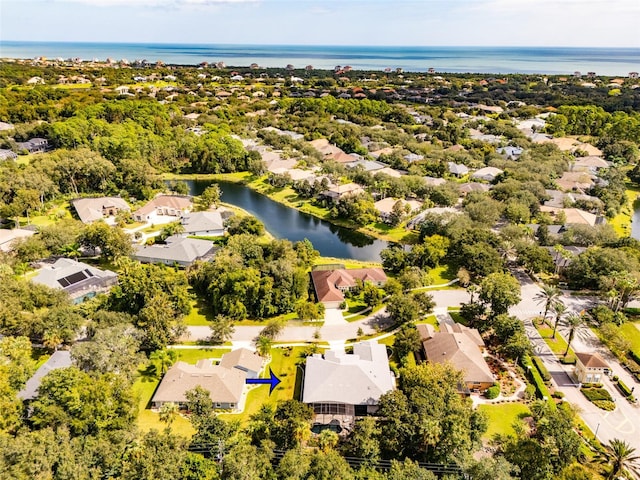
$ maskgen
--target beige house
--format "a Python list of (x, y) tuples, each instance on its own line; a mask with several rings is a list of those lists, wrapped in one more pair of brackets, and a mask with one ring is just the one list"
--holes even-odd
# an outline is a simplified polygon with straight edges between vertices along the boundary
[(574, 374), (577, 382), (582, 383), (602, 383), (604, 376), (608, 374), (610, 370), (609, 366), (599, 354), (580, 353), (576, 353), (576, 364)]
[(349, 184), (335, 186), (330, 188), (322, 193), (321, 195), (335, 202), (339, 201), (341, 199), (346, 196), (352, 195), (356, 195), (364, 193), (364, 189), (359, 185), (355, 183), (347, 183)]
[(362, 283), (369, 282), (379, 287), (383, 286), (387, 282), (387, 277), (383, 270), (379, 268), (365, 268), (361, 269), (353, 269), (315, 270), (311, 272), (311, 277), (318, 302), (323, 303), (326, 308), (339, 308), (340, 304), (344, 301), (344, 292), (355, 288), (359, 279)]
[(379, 214), (380, 217), (383, 222), (389, 222), (392, 218), (394, 205), (399, 201), (400, 201), (403, 208), (409, 214), (415, 213), (417, 211), (422, 207), (422, 202), (415, 200), (409, 200), (397, 199), (390, 197), (377, 201), (374, 205)]
[(246, 397), (245, 386), (247, 378), (257, 378), (262, 368), (262, 359), (256, 354), (247, 349), (238, 349), (223, 355), (219, 363), (215, 364), (213, 359), (204, 359), (199, 361), (194, 365), (179, 361), (174, 364), (165, 374), (154, 395), (151, 402), (154, 408), (160, 408), (164, 403), (173, 402), (184, 408), (188, 407), (186, 393), (199, 385), (208, 391), (215, 408), (227, 410), (242, 411), (244, 407), (244, 401)]
[(113, 224), (116, 216), (119, 211), (130, 211), (130, 207), (125, 200), (119, 197), (95, 197), (93, 198), (80, 198), (71, 200), (71, 203), (75, 209), (81, 221), (86, 224), (101, 220), (105, 220), (106, 223)]
[(158, 195), (142, 207), (134, 212), (133, 216), (135, 220), (140, 222), (161, 223), (166, 223), (181, 218), (191, 210), (193, 206), (191, 197), (180, 195)]
[(441, 331), (436, 333), (431, 325), (418, 325), (418, 331), (423, 342), (423, 350), (427, 362), (444, 363), (450, 362), (456, 369), (464, 371), (465, 393), (472, 391), (484, 391), (494, 384), (495, 379), (483, 355), (484, 343), (478, 331), (453, 322), (440, 322)]

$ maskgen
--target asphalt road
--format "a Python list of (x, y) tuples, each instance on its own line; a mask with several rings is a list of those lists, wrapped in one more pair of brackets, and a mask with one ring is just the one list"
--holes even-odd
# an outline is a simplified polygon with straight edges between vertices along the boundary
[[(626, 401), (611, 382), (607, 378), (605, 385), (618, 405), (614, 411), (608, 412), (599, 409), (585, 398), (574, 383), (571, 374), (573, 367), (560, 364), (532, 324), (530, 319), (543, 313), (543, 308), (534, 298), (541, 290), (524, 271), (515, 269), (511, 271), (521, 284), (521, 302), (509, 310), (511, 314), (523, 320), (526, 332), (533, 346), (534, 352), (540, 357), (551, 374), (556, 388), (565, 394), (565, 399), (578, 407), (581, 416), (590, 429), (595, 432), (600, 440), (606, 442), (614, 438), (623, 439), (640, 451), (640, 408), (633, 406)], [(336, 346), (356, 337), (359, 327), (366, 334), (374, 333), (390, 323), (385, 310), (382, 309), (371, 316), (357, 321), (349, 322), (341, 318), (339, 312), (328, 312), (326, 321), (319, 331), (321, 340)], [(576, 334), (572, 344), (574, 351), (583, 352), (599, 352), (607, 361), (615, 374), (619, 375), (628, 386), (639, 386), (588, 328), (582, 328)], [(469, 295), (464, 289), (430, 290), (436, 303), (436, 313), (447, 311), (447, 307), (456, 306), (469, 301)], [(317, 326), (287, 326), (276, 341), (289, 343), (315, 341)], [(257, 326), (236, 327), (232, 340), (233, 344), (239, 346), (248, 346), (257, 337), (262, 328)], [(593, 305), (597, 300), (590, 297), (571, 296), (566, 291), (562, 299), (570, 311), (578, 312)], [(189, 340), (205, 340), (210, 334), (209, 327), (188, 327)], [(557, 332), (567, 338), (567, 329), (562, 324)]]

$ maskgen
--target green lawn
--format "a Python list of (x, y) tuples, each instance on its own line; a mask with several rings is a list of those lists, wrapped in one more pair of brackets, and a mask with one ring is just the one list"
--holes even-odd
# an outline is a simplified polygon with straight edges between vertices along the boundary
[(437, 331), (439, 331), (439, 328), (438, 321), (435, 315), (429, 315), (429, 316), (423, 319), (416, 323), (416, 325), (423, 324), (428, 324), (432, 325), (435, 329)]
[(199, 297), (191, 301), (191, 310), (189, 314), (185, 317), (184, 321), (187, 326), (210, 326), (210, 321), (213, 317), (210, 313), (207, 307), (202, 299)]
[[(552, 338), (553, 328), (545, 324), (541, 326), (535, 322), (534, 324), (536, 328), (554, 354), (557, 356), (564, 356), (567, 347), (567, 343), (561, 335), (557, 331), (555, 339)], [(569, 357), (574, 355), (573, 349), (569, 349)]]
[(72, 218), (69, 208), (69, 203), (66, 201), (53, 206), (40, 215), (30, 215), (30, 217), (20, 217), (20, 224), (23, 225), (30, 224), (38, 227), (49, 226), (64, 218)]
[(439, 266), (432, 269), (428, 272), (429, 277), (432, 281), (431, 285), (442, 285), (448, 283), (453, 280), (457, 278), (457, 272), (451, 267), (447, 265), (442, 265), (444, 266)]
[(220, 417), (226, 420), (235, 419), (240, 419), (244, 424), (248, 421), (250, 416), (258, 411), (263, 404), (268, 403), (274, 405), (281, 400), (286, 400), (299, 397), (301, 391), (302, 373), (301, 368), (297, 368), (297, 364), (304, 362), (302, 354), (306, 349), (302, 347), (291, 347), (287, 348), (272, 348), (271, 352), (272, 358), (266, 370), (268, 371), (261, 376), (267, 379), (269, 366), (281, 382), (269, 396), (269, 385), (260, 385), (252, 387), (247, 397), (244, 411), (239, 414), (221, 414)]
[(166, 180), (204, 180), (221, 181), (237, 183), (243, 183), (250, 180), (253, 175), (249, 172), (234, 172), (236, 173), (214, 174), (178, 174), (166, 173), (162, 175), (162, 178)]
[(481, 411), (485, 412), (488, 418), (488, 428), (482, 438), (491, 439), (495, 434), (510, 435), (515, 435), (515, 431), (513, 427), (514, 423), (524, 417), (528, 416), (530, 413), (529, 409), (526, 405), (518, 403), (506, 403), (502, 404), (481, 405), (477, 408)]
[(638, 327), (639, 324), (634, 322), (625, 322), (620, 328), (620, 329), (631, 343), (633, 351), (640, 355), (640, 330)]
[(319, 257), (314, 260), (314, 265), (341, 264), (347, 269), (364, 268), (381, 268), (381, 263), (377, 262), (361, 261), (353, 259), (342, 259), (334, 257)]
[[(167, 425), (159, 421), (158, 413), (154, 412), (147, 408), (160, 380), (158, 376), (145, 374), (146, 365), (142, 365), (139, 370), (139, 375), (133, 386), (134, 392), (139, 395), (139, 409), (137, 421), (138, 427), (143, 431), (148, 431), (152, 429), (163, 430)], [(178, 359), (190, 363), (195, 363), (199, 360), (205, 358), (219, 358), (231, 349), (175, 349), (178, 353)], [(187, 437), (193, 436), (194, 431), (188, 419), (182, 415), (178, 415), (172, 425), (172, 432)]]
[(627, 188), (625, 192), (627, 199), (627, 203), (621, 208), (620, 213), (610, 220), (609, 222), (613, 227), (618, 235), (622, 237), (628, 237), (631, 233), (631, 222), (633, 215), (636, 199), (640, 193), (640, 189), (627, 184)]

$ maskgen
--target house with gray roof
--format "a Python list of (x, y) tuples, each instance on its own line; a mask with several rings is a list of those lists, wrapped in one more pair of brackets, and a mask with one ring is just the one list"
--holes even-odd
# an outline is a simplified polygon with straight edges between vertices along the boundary
[(216, 249), (213, 242), (205, 240), (186, 238), (176, 235), (166, 238), (164, 244), (144, 245), (138, 245), (134, 246), (135, 251), (133, 258), (143, 263), (160, 263), (173, 266), (176, 265), (186, 268), (198, 260), (208, 260), (214, 256)]
[(35, 399), (38, 395), (38, 389), (43, 378), (50, 372), (56, 369), (67, 368), (72, 365), (70, 351), (66, 350), (59, 350), (54, 352), (46, 362), (38, 368), (38, 369), (30, 379), (26, 383), (24, 388), (18, 393), (18, 397), (26, 401)]
[(45, 264), (31, 280), (35, 283), (45, 285), (51, 288), (64, 290), (76, 304), (95, 296), (99, 293), (105, 293), (109, 291), (112, 286), (116, 285), (118, 281), (116, 273), (108, 270), (102, 270), (82, 262), (66, 258), (59, 258), (52, 264)]
[(366, 172), (373, 172), (381, 170), (387, 167), (387, 165), (381, 162), (361, 159), (357, 160), (344, 164), (348, 168), (355, 168), (360, 167)]
[(457, 164), (453, 162), (448, 162), (448, 169), (449, 173), (458, 177), (461, 177), (469, 173), (468, 169), (465, 165), (461, 164)]
[(424, 156), (422, 155), (417, 154), (413, 153), (409, 153), (403, 157), (406, 161), (410, 163), (422, 160), (424, 159)]
[(214, 359), (204, 359), (199, 361), (194, 365), (179, 360), (167, 371), (152, 398), (151, 402), (154, 408), (160, 408), (164, 403), (171, 402), (177, 404), (181, 407), (188, 407), (186, 393), (198, 385), (208, 391), (215, 408), (236, 411), (243, 411), (246, 394), (246, 378), (258, 378), (263, 366), (263, 360), (256, 353), (243, 348), (225, 353), (217, 364)]
[(489, 182), (493, 182), (499, 175), (503, 173), (503, 170), (495, 167), (488, 166), (480, 169), (475, 172), (470, 177), (477, 180), (483, 180)]
[(315, 414), (315, 422), (322, 424), (337, 423), (348, 428), (353, 425), (356, 416), (362, 416), (377, 412), (380, 397), (395, 388), (395, 379), (389, 367), (389, 363), (385, 346), (372, 341), (353, 344), (353, 355), (337, 350), (327, 350), (324, 355), (316, 354), (307, 357), (305, 370), (302, 401), (312, 406)]
[(18, 142), (19, 149), (24, 150), (31, 154), (36, 153), (42, 153), (48, 150), (49, 146), (48, 144), (48, 140), (43, 138), (33, 138), (25, 142)]
[(182, 225), (184, 229), (184, 236), (223, 236), (225, 232), (224, 221), (220, 212), (218, 211), (204, 211), (200, 212), (192, 212), (185, 215), (181, 220)]
[(14, 229), (0, 229), (0, 251), (6, 252), (10, 252), (13, 248), (13, 244), (18, 240), (23, 238), (27, 238), (32, 236), (36, 233), (35, 230), (23, 229), (18, 228)]
[(0, 149), (0, 161), (5, 160), (15, 160), (19, 157), (16, 153), (11, 150), (7, 149)]
[(71, 200), (71, 203), (75, 209), (81, 221), (86, 224), (94, 222), (99, 220), (103, 220), (107, 223), (112, 224), (115, 222), (115, 217), (119, 211), (130, 211), (130, 207), (125, 200), (119, 197), (93, 197), (91, 198), (79, 198)]
[(496, 150), (496, 152), (505, 158), (511, 160), (515, 160), (519, 159), (522, 154), (524, 150), (522, 148), (513, 146), (507, 146), (505, 147), (501, 147)]

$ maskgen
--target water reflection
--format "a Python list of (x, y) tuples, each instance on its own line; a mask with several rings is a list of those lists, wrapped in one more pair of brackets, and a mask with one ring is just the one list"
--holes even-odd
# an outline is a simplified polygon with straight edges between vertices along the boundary
[[(222, 201), (243, 208), (263, 222), (267, 230), (277, 238), (286, 238), (293, 242), (305, 239), (309, 239), (322, 256), (354, 259), (368, 261), (380, 261), (380, 252), (387, 246), (386, 242), (374, 238), (330, 223), (275, 202), (269, 198), (254, 191), (243, 185), (226, 182), (218, 182), (222, 191)], [(214, 182), (201, 180), (186, 181), (191, 195), (198, 195)]]

